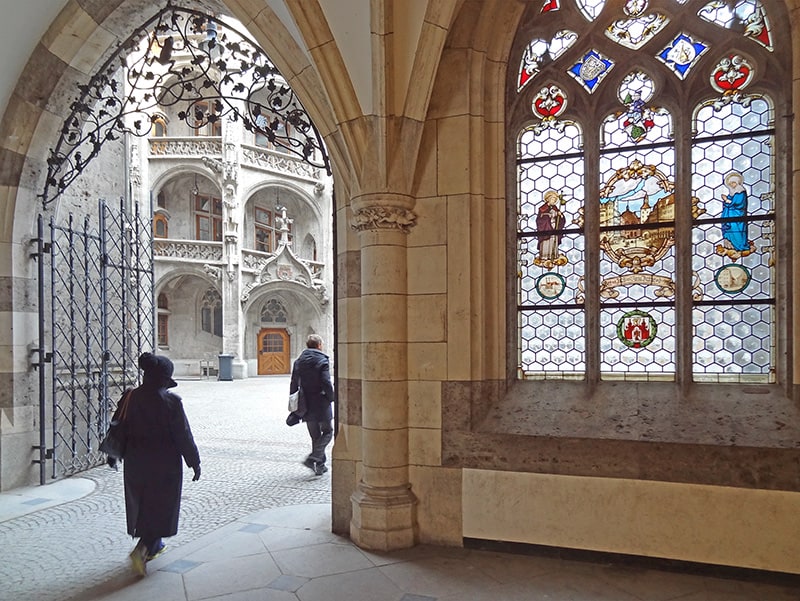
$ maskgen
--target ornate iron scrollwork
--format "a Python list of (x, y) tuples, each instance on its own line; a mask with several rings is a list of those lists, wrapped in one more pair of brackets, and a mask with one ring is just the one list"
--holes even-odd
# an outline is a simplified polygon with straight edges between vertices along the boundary
[(299, 157), (309, 164), (331, 173), (329, 161), (321, 136), (292, 90), (265, 53), (244, 34), (209, 14), (169, 4), (137, 29), (84, 85), (79, 85), (80, 95), (70, 106), (71, 112), (63, 124), (58, 142), (50, 152), (46, 182), (40, 196), (45, 206), (61, 194), (99, 153), (104, 143), (126, 133), (141, 137), (149, 136), (159, 107), (179, 106), (178, 118), (195, 128), (213, 125), (222, 119), (241, 120), (247, 131), (264, 135), (271, 144)]

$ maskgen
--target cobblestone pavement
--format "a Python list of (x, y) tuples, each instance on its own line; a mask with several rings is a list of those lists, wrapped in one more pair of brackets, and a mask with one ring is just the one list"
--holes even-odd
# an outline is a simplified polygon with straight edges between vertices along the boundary
[[(300, 463), (311, 449), (308, 434), (303, 424), (290, 428), (284, 424), (289, 383), (289, 376), (266, 376), (231, 382), (208, 380), (182, 380), (175, 391), (181, 396), (201, 455), (203, 477), (197, 482), (191, 482), (191, 470), (185, 469), (179, 534), (167, 540), (168, 549), (179, 547), (239, 518), (262, 509), (286, 505), (330, 502), (330, 474), (318, 478)], [(92, 493), (80, 499), (0, 522), (0, 601), (63, 601), (129, 569), (127, 557), (133, 541), (126, 533), (121, 469), (118, 473), (103, 465), (76, 476), (92, 480), (96, 486)]]

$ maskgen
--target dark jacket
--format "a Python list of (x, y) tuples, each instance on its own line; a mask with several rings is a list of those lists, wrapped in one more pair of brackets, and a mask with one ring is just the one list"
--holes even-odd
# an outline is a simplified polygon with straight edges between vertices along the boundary
[(124, 460), (124, 483), (128, 535), (149, 539), (172, 536), (177, 533), (182, 487), (182, 458), (190, 468), (200, 466), (199, 454), (180, 397), (168, 391), (167, 387), (174, 385), (170, 373), (146, 373), (142, 385), (132, 391), (127, 403), (124, 420), (127, 439)]
[(329, 421), (333, 419), (331, 405), (334, 395), (330, 374), (329, 357), (317, 349), (307, 347), (294, 362), (291, 377), (290, 394), (301, 388), (301, 396), (305, 405), (305, 413), (301, 415), (301, 410), (297, 412), (304, 421)]

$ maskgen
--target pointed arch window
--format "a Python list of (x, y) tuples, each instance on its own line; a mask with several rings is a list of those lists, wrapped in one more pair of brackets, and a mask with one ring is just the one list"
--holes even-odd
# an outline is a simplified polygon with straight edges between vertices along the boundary
[(221, 337), (223, 329), (222, 318), (222, 300), (218, 291), (210, 288), (205, 292), (201, 302), (201, 329), (205, 332)]
[[(666, 381), (680, 383), (726, 382), (770, 384), (788, 376), (776, 330), (787, 309), (780, 304), (781, 258), (776, 252), (778, 238), (787, 236), (786, 198), (780, 198), (786, 157), (775, 152), (785, 141), (775, 126), (776, 106), (788, 102), (789, 84), (788, 60), (773, 47), (767, 2), (739, 0), (727, 14), (719, 1), (702, 7), (677, 2), (654, 10), (646, 0), (628, 0), (622, 6), (597, 0), (561, 0), (557, 11), (529, 5), (515, 44), (519, 70), (509, 74), (510, 122), (521, 124), (514, 132), (517, 211), (517, 287), (518, 377), (522, 379)], [(547, 41), (566, 30), (575, 33), (568, 52), (556, 58), (546, 56)]]
[(156, 212), (153, 217), (153, 234), (155, 238), (169, 238), (168, 219), (167, 215), (162, 212)]
[(160, 293), (157, 298), (157, 328), (158, 346), (162, 348), (168, 348), (169, 344), (169, 338), (168, 334), (169, 330), (169, 311), (168, 300), (166, 294)]
[(152, 126), (151, 135), (155, 137), (166, 137), (168, 133), (167, 123), (165, 117), (161, 115), (157, 115), (152, 118)]

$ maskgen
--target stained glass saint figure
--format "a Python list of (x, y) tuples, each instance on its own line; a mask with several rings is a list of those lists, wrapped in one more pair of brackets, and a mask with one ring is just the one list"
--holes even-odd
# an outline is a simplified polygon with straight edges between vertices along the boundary
[(560, 254), (559, 247), (562, 237), (560, 231), (564, 229), (566, 222), (564, 214), (560, 207), (565, 202), (561, 194), (551, 189), (544, 192), (542, 204), (537, 208), (536, 224), (537, 232), (545, 234), (538, 237), (538, 248), (539, 254), (535, 260), (535, 264), (552, 266), (566, 263), (566, 257)]
[(748, 255), (754, 250), (754, 245), (748, 238), (747, 225), (743, 218), (747, 216), (748, 206), (748, 195), (743, 183), (743, 176), (734, 170), (725, 175), (724, 181), (729, 193), (721, 195), (722, 205), (721, 218), (732, 219), (721, 224), (723, 242), (716, 249), (718, 254), (726, 255), (734, 259)]

